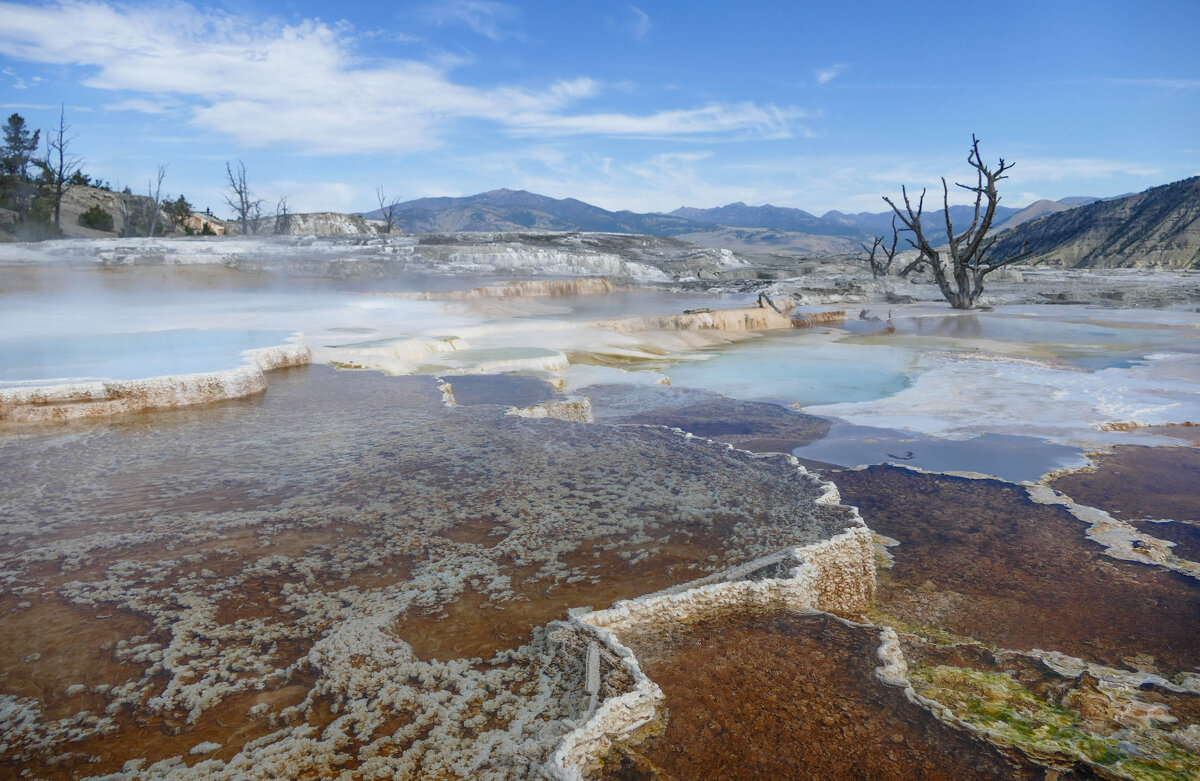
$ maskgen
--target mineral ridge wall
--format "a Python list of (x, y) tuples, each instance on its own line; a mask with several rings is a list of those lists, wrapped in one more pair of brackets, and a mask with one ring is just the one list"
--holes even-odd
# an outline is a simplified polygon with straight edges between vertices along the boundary
[[(634, 599), (621, 601), (607, 609), (573, 614), (568, 622), (581, 633), (593, 633), (634, 680), (630, 690), (603, 702), (588, 721), (564, 737), (543, 769), (545, 777), (559, 781), (583, 781), (615, 743), (632, 740), (663, 717), (658, 710), (664, 696), (658, 686), (645, 675), (632, 651), (620, 639), (624, 633), (680, 621), (693, 620), (730, 611), (787, 608), (801, 610), (852, 611), (867, 607), (876, 589), (872, 534), (855, 512), (854, 524), (830, 539), (776, 553), (709, 578)], [(816, 503), (838, 504), (840, 500), (835, 487), (828, 483), (828, 490)]]
[(311, 351), (304, 344), (289, 344), (243, 351), (242, 355), (247, 365), (227, 370), (181, 375), (172, 375), (120, 381), (97, 381), (82, 383), (0, 389), (0, 421), (26, 422), (79, 420), (159, 408), (182, 407), (244, 397), (265, 391), (268, 385), (263, 372), (308, 364), (311, 360)]

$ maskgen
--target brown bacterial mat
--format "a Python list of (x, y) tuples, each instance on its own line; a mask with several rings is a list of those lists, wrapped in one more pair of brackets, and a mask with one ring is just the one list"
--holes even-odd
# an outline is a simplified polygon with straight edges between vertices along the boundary
[(1167, 675), (1194, 669), (1200, 662), (1200, 582), (1168, 571), (1112, 559), (1083, 535), (1085, 526), (1060, 507), (1033, 504), (1021, 487), (993, 480), (975, 480), (924, 474), (891, 466), (828, 474), (840, 488), (844, 502), (858, 506), (870, 529), (901, 541), (890, 550), (896, 565), (881, 572), (877, 601), (881, 610), (913, 625), (937, 628), (1007, 648), (1057, 650), (1095, 662), (1126, 668), (1128, 657), (1152, 657), (1152, 667)]
[(1200, 522), (1200, 447), (1179, 446), (1169, 447), (1117, 446), (1112, 453), (1092, 456), (1096, 471), (1067, 474), (1052, 481), (1050, 485), (1068, 495), (1077, 503), (1100, 508), (1121, 519), (1168, 519)]
[[(906, 699), (901, 689), (884, 685), (873, 674), (878, 665), (879, 629), (849, 625), (827, 615), (805, 615), (786, 611), (761, 615), (735, 615), (650, 631), (623, 638), (642, 661), (645, 670), (664, 692), (669, 718), (664, 733), (611, 758), (604, 777), (610, 781), (698, 781), (702, 779), (923, 779), (953, 781), (960, 779), (1044, 779), (1047, 769), (1005, 754), (966, 732), (949, 727)], [(1063, 773), (1059, 778), (1087, 777)]]

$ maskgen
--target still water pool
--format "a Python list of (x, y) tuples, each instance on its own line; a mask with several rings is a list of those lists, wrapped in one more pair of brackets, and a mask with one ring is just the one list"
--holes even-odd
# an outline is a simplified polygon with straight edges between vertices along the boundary
[(30, 335), (0, 338), (0, 385), (9, 385), (31, 381), (43, 384), (52, 381), (76, 381), (88, 379), (126, 380), (153, 376), (209, 372), (238, 367), (243, 361), (241, 351), (284, 344), (290, 335), (288, 331), (171, 329), (122, 333), (90, 333), (70, 335)]

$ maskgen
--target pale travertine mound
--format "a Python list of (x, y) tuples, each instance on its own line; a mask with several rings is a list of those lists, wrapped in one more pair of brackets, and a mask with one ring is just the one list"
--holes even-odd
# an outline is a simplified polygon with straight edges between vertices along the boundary
[(267, 383), (264, 372), (283, 368), (307, 365), (311, 360), (311, 351), (303, 343), (247, 350), (242, 353), (246, 366), (220, 371), (181, 375), (172, 375), (132, 380), (109, 380), (49, 386), (22, 386), (0, 389), (0, 421), (25, 422), (79, 420), (160, 408), (170, 408), (206, 404), (248, 396), (266, 391)]
[(262, 371), (255, 365), (225, 371), (122, 381), (100, 381), (65, 385), (0, 389), (0, 421), (24, 422), (94, 418), (156, 408), (176, 407), (209, 403), (261, 393), (266, 390), (266, 381)]
[(620, 289), (607, 279), (597, 278), (519, 281), (478, 287), (465, 290), (386, 294), (415, 300), (446, 301), (514, 297), (560, 297), (582, 295), (596, 295), (612, 293)]
[(590, 423), (594, 422), (590, 400), (586, 398), (569, 398), (561, 400), (551, 400), (525, 407), (511, 407), (507, 408), (507, 414), (529, 418), (549, 418), (574, 422)]

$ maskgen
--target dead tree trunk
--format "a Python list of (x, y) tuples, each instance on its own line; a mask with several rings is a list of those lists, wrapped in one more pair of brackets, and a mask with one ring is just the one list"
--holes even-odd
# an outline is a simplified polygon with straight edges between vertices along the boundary
[(257, 222), (261, 218), (262, 200), (252, 198), (246, 179), (246, 172), (244, 164), (239, 159), (239, 165), (236, 173), (227, 161), (227, 179), (228, 193), (224, 196), (227, 204), (234, 212), (235, 218), (238, 222), (243, 236), (249, 235), (252, 226), (257, 229)]
[(69, 186), (69, 182), (73, 175), (82, 168), (83, 161), (80, 157), (70, 154), (68, 150), (73, 137), (68, 137), (67, 133), (71, 126), (65, 124), (65, 106), (60, 111), (60, 123), (48, 136), (47, 141), (48, 148), (44, 166), (50, 177), (53, 190), (52, 197), (54, 205), (54, 225), (56, 233), (61, 233), (60, 218), (62, 200)]
[(901, 272), (902, 276), (914, 270), (930, 268), (945, 299), (956, 309), (973, 309), (978, 307), (983, 291), (983, 278), (991, 272), (1029, 256), (1030, 252), (1023, 251), (1015, 255), (997, 260), (988, 259), (987, 255), (997, 238), (988, 236), (1000, 198), (996, 185), (1013, 165), (1000, 158), (998, 166), (993, 170), (983, 163), (978, 148), (979, 140), (973, 135), (973, 144), (967, 160), (978, 175), (975, 186), (955, 185), (975, 194), (973, 217), (969, 226), (957, 234), (952, 224), (946, 179), (942, 178), (944, 197), (944, 218), (948, 243), (943, 250), (936, 249), (926, 237), (921, 220), (925, 190), (921, 193), (916, 209), (912, 207), (906, 188), (902, 188), (905, 209), (901, 210), (888, 197), (884, 198), (904, 226), (899, 232), (912, 233), (906, 240), (919, 252), (918, 257)]
[(396, 212), (399, 202), (399, 198), (393, 198), (389, 199), (386, 195), (383, 186), (377, 186), (376, 190), (377, 198), (380, 208), (380, 214), (385, 223), (385, 233), (390, 234), (395, 226), (396, 216)]
[(151, 202), (149, 207), (150, 211), (147, 222), (147, 236), (154, 236), (155, 232), (158, 228), (158, 224), (161, 213), (161, 185), (165, 175), (166, 165), (158, 165), (157, 174), (157, 181), (152, 183), (148, 183), (148, 196)]
[(289, 210), (287, 196), (282, 196), (277, 203), (275, 214), (274, 233), (277, 235), (291, 233), (291, 214)]
[(758, 295), (758, 307), (763, 308), (764, 301), (768, 305), (775, 311), (781, 315), (785, 314), (772, 300), (766, 293), (760, 292)]
[[(869, 264), (874, 278), (888, 275), (889, 270), (896, 256), (899, 237), (895, 216), (893, 216), (892, 225), (893, 234), (890, 249), (883, 246), (884, 236), (874, 236), (872, 245), (869, 249), (865, 243), (860, 244), (868, 254), (866, 260)], [(882, 259), (877, 257), (880, 250), (884, 254)]]

